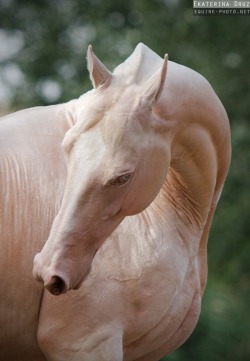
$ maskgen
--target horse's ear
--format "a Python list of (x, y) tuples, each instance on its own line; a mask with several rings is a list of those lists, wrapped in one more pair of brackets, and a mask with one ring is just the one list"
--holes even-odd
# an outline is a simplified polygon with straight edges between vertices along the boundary
[(166, 54), (162, 65), (160, 69), (155, 72), (147, 81), (143, 87), (142, 90), (142, 96), (147, 103), (152, 106), (153, 106), (154, 103), (157, 97), (160, 93), (163, 87), (165, 80), (167, 71), (168, 55)]
[(107, 69), (101, 61), (97, 58), (92, 49), (92, 45), (89, 45), (87, 53), (87, 58), (88, 68), (91, 80), (94, 88), (97, 88), (104, 85), (105, 84), (109, 84), (109, 80), (111, 80), (112, 76), (111, 72)]

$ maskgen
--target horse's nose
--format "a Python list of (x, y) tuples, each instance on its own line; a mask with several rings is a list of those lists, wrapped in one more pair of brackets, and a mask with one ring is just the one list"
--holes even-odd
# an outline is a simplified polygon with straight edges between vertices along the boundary
[(66, 282), (63, 278), (56, 275), (54, 275), (45, 282), (47, 283), (44, 283), (44, 287), (53, 295), (60, 295), (67, 292), (69, 289), (69, 287)]
[(63, 272), (58, 271), (56, 267), (46, 267), (44, 264), (41, 253), (39, 253), (34, 257), (33, 275), (36, 280), (43, 283), (45, 288), (52, 294), (55, 295), (59, 295), (65, 293), (69, 290), (69, 282), (67, 282), (67, 278), (66, 275), (62, 275)]

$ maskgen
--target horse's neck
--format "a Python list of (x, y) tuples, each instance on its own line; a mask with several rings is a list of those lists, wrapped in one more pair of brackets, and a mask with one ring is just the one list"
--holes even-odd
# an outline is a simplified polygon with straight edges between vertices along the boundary
[(165, 224), (165, 231), (175, 237), (181, 237), (184, 243), (190, 247), (190, 254), (195, 253), (199, 244), (208, 216), (210, 209), (213, 204), (217, 187), (220, 189), (221, 185), (217, 185), (217, 170), (216, 151), (213, 144), (206, 133), (194, 131), (187, 135), (183, 135), (178, 142), (173, 145), (171, 161), (166, 179), (157, 197), (152, 203), (147, 211), (151, 219), (157, 220), (161, 219), (160, 223)]

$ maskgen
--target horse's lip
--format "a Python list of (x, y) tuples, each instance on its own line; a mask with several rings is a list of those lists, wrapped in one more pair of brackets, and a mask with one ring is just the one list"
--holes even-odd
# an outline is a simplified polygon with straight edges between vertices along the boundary
[(89, 274), (91, 270), (91, 264), (84, 274), (76, 284), (77, 285), (71, 288), (74, 290), (76, 290), (80, 288), (83, 282), (87, 277)]
[(85, 278), (86, 277), (82, 277), (78, 283), (77, 283), (75, 287), (73, 287), (73, 290), (76, 290), (80, 288)]

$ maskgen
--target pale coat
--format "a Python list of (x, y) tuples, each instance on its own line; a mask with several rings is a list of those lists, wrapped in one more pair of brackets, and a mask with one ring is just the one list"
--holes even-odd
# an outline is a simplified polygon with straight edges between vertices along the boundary
[[(140, 361), (156, 361), (181, 345), (192, 332), (198, 320), (202, 297), (207, 277), (207, 239), (213, 216), (229, 167), (231, 151), (228, 119), (224, 108), (208, 82), (199, 74), (185, 67), (161, 58), (144, 45), (139, 44), (132, 55), (111, 74), (88, 48), (89, 72), (95, 88), (78, 99), (60, 105), (27, 109), (0, 119), (0, 239), (1, 243), (0, 264), (0, 359), (11, 361)], [(32, 277), (32, 267), (34, 277), (44, 283), (45, 288)]]

